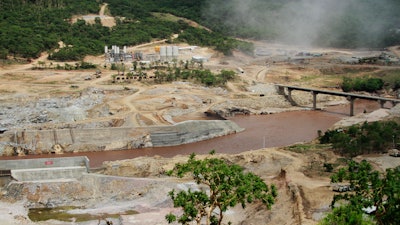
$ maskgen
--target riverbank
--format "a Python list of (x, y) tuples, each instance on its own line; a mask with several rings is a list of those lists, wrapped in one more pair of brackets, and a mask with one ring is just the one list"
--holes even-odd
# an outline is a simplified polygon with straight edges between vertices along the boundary
[(210, 139), (243, 131), (243, 128), (238, 127), (234, 122), (227, 120), (203, 120), (201, 121), (185, 121), (169, 126), (130, 127), (79, 129), (74, 128), (66, 129), (9, 131), (1, 135), (0, 155), (7, 156), (12, 156), (18, 153), (18, 156), (48, 154), (54, 153), (58, 154), (71, 153), (107, 151), (126, 149), (134, 149), (155, 147), (176, 146)]
[[(168, 196), (168, 192), (173, 189), (177, 190), (191, 188), (195, 188), (190, 180), (172, 178), (165, 176), (165, 171), (172, 169), (175, 164), (185, 162), (188, 158), (187, 154), (169, 158), (159, 157), (139, 157), (132, 159), (105, 162), (102, 170), (94, 174), (87, 174), (78, 180), (60, 180), (22, 183), (15, 182), (6, 189), (2, 189), (0, 197), (0, 212), (3, 216), (1, 224), (52, 225), (89, 225), (106, 224), (105, 221), (111, 221), (115, 224), (126, 225), (140, 225), (145, 221), (146, 225), (154, 225), (167, 224), (164, 216), (172, 211), (177, 212)], [(245, 209), (238, 207), (228, 210), (224, 222), (230, 221), (235, 225), (246, 223), (251, 224), (305, 224), (314, 225), (330, 210), (329, 206), (334, 193), (331, 187), (328, 174), (323, 168), (323, 163), (337, 164), (341, 161), (340, 157), (329, 151), (317, 148), (299, 152), (291, 150), (296, 148), (268, 148), (244, 152), (237, 154), (217, 154), (213, 156), (241, 166), (247, 171), (251, 171), (262, 178), (268, 184), (274, 183), (278, 188), (278, 198), (271, 210), (267, 210), (260, 205), (250, 205)], [(71, 219), (70, 223), (56, 220), (58, 214), (54, 214), (51, 221), (33, 222), (28, 217), (28, 208), (49, 207), (55, 208), (67, 206)], [(365, 159), (373, 163), (374, 167), (383, 170), (389, 167), (400, 166), (400, 161), (393, 157), (377, 155), (373, 156), (359, 156), (355, 160), (361, 160)], [(76, 218), (83, 214), (92, 219), (84, 222), (76, 222)], [(199, 159), (211, 156), (203, 155), (197, 155)]]
[[(294, 92), (291, 97), (301, 107), (294, 107), (281, 95), (277, 93), (274, 84), (278, 83), (333, 90), (338, 90), (343, 77), (350, 71), (353, 77), (370, 75), (394, 70), (392, 66), (360, 65), (350, 65), (337, 59), (357, 56), (357, 52), (327, 49), (314, 49), (319, 53), (317, 57), (306, 56), (292, 60), (297, 53), (311, 50), (292, 46), (282, 55), (282, 46), (266, 45), (274, 49), (269, 56), (250, 56), (235, 52), (232, 57), (225, 57), (208, 48), (196, 48), (190, 54), (211, 56), (203, 66), (215, 73), (225, 70), (244, 69), (236, 78), (222, 87), (207, 87), (188, 81), (171, 82), (161, 84), (148, 80), (113, 83), (114, 71), (102, 67), (104, 57), (88, 57), (86, 61), (99, 65), (101, 77), (91, 76), (98, 71), (78, 70), (67, 71), (54, 69), (32, 70), (36, 63), (53, 66), (61, 62), (48, 61), (45, 55), (28, 65), (3, 66), (0, 71), (0, 131), (23, 131), (16, 135), (12, 132), (5, 142), (22, 143), (44, 153), (67, 149), (66, 153), (56, 156), (84, 155), (89, 157), (91, 168), (96, 167), (96, 173), (86, 175), (84, 179), (15, 183), (2, 189), (0, 199), (0, 211), (7, 224), (79, 224), (75, 221), (63, 222), (52, 220), (41, 222), (32, 222), (27, 216), (29, 208), (36, 207), (69, 206), (86, 207), (76, 209), (73, 213), (87, 213), (95, 215), (96, 219), (81, 224), (104, 224), (105, 213), (110, 212), (118, 214), (115, 223), (152, 225), (165, 223), (164, 214), (173, 208), (167, 194), (173, 187), (186, 188), (194, 183), (163, 177), (163, 172), (178, 162), (185, 161), (191, 152), (203, 157), (214, 148), (220, 157), (230, 162), (238, 164), (260, 176), (268, 183), (276, 183), (280, 196), (271, 211), (264, 210), (260, 205), (251, 206), (243, 210), (235, 208), (225, 217), (237, 224), (315, 224), (329, 208), (333, 193), (329, 183), (329, 174), (324, 172), (323, 163), (341, 163), (340, 157), (325, 149), (312, 148), (301, 153), (282, 147), (296, 143), (301, 147), (316, 138), (318, 131), (328, 129), (339, 120), (348, 117), (347, 99), (318, 94), (318, 111), (310, 111), (314, 99), (311, 93)], [(154, 147), (132, 149), (132, 146), (146, 146), (151, 134), (138, 132), (146, 127), (158, 129), (154, 132), (163, 135), (161, 127), (173, 127), (189, 120), (205, 120), (204, 111), (224, 116), (236, 116), (229, 118), (245, 131), (204, 141), (172, 147)], [(209, 128), (192, 124), (187, 127), (171, 132), (175, 135), (183, 130), (199, 130), (200, 136), (207, 136)], [(377, 109), (375, 105), (371, 108), (360, 108), (355, 112), (366, 115)], [(86, 152), (94, 146), (90, 141), (95, 142), (96, 149), (127, 149), (96, 152)], [(325, 106), (336, 104), (340, 111), (325, 111)], [(38, 151), (31, 155), (18, 157), (48, 157)], [(138, 211), (138, 215), (122, 215), (128, 210)], [(128, 144), (126, 140), (133, 137), (140, 141)], [(80, 146), (76, 152), (72, 146), (79, 141)], [(382, 52), (367, 52), (364, 54), (373, 56)], [(40, 149), (40, 142), (47, 143), (46, 148)], [(91, 129), (98, 131), (90, 134), (83, 132)], [(245, 119), (240, 121), (241, 114), (249, 114)], [(29, 130), (41, 131), (28, 136)], [(221, 132), (217, 127), (210, 130)], [(281, 148), (267, 148), (277, 145)], [(39, 134), (48, 132), (44, 137)], [(140, 186), (140, 190), (135, 189), (136, 185)], [(360, 117), (359, 123), (366, 117)], [(76, 62), (68, 62), (71, 66)], [(380, 93), (385, 95), (394, 93)]]
[[(96, 152), (80, 152), (46, 155), (48, 154), (6, 157), (2, 157), (2, 159), (14, 159), (52, 157), (87, 156), (90, 160), (90, 165), (93, 169), (101, 167), (104, 161), (128, 159), (144, 156), (159, 156), (171, 158), (176, 155), (188, 155), (194, 152), (197, 154), (206, 154), (213, 149), (218, 153), (236, 154), (250, 150), (254, 150), (269, 147), (281, 147), (297, 143), (311, 142), (318, 137), (318, 131), (323, 132), (333, 127), (337, 124), (350, 125), (356, 122), (373, 121), (383, 119), (389, 113), (389, 117), (397, 115), (398, 107), (391, 109), (379, 109), (379, 105), (373, 102), (363, 101), (358, 101), (355, 105), (355, 109), (358, 114), (354, 117), (348, 117), (348, 106), (342, 105), (330, 106), (321, 110), (308, 110), (292, 111), (263, 115), (250, 115), (252, 116), (239, 115), (229, 118), (238, 126), (246, 130), (233, 134), (193, 143), (176, 146), (164, 147), (157, 147)], [(363, 113), (366, 108), (371, 113)], [(195, 125), (192, 129), (196, 129)]]
[[(80, 223), (76, 222), (61, 222), (53, 220), (34, 223), (29, 221), (27, 214), (27, 208), (46, 206), (50, 204), (54, 207), (61, 206), (75, 206), (79, 208), (73, 210), (69, 213), (87, 213), (112, 221), (116, 224), (143, 224), (143, 221), (148, 221), (147, 225), (166, 224), (164, 216), (171, 211), (175, 210), (168, 196), (168, 192), (173, 189), (179, 190), (189, 188), (194, 188), (194, 182), (166, 177), (164, 172), (172, 168), (176, 163), (186, 161), (189, 156), (177, 156), (172, 158), (150, 157), (142, 157), (131, 160), (115, 161), (106, 163), (102, 174), (86, 174), (83, 179), (71, 181), (35, 182), (20, 184), (16, 183), (11, 185), (7, 192), (3, 192), (0, 210), (14, 216), (6, 218), (13, 222), (24, 224), (78, 224), (82, 225), (91, 224), (97, 224), (98, 220), (94, 220)], [(247, 171), (251, 171), (260, 176), (268, 183), (273, 183), (278, 186), (279, 200), (274, 206), (273, 211), (269, 211), (259, 205), (255, 208), (250, 206), (244, 210), (239, 207), (235, 207), (227, 212), (226, 221), (232, 221), (235, 225), (240, 224), (244, 221), (258, 224), (262, 222), (266, 224), (280, 224), (284, 223), (297, 224), (299, 218), (294, 217), (288, 218), (287, 215), (296, 211), (298, 202), (291, 200), (292, 193), (298, 193), (294, 187), (297, 182), (298, 170), (302, 167), (305, 157), (300, 154), (272, 148), (236, 154), (219, 154), (215, 156), (244, 167)], [(136, 211), (140, 214), (128, 215), (122, 215), (116, 220), (103, 215), (106, 211), (108, 214), (117, 213), (122, 214), (127, 211)], [(328, 180), (322, 180), (317, 184), (314, 179), (313, 187), (306, 185), (307, 188), (327, 188)], [(8, 203), (8, 199), (15, 199), (19, 199), (13, 203)], [(57, 190), (62, 190), (63, 196), (58, 196)], [(304, 184), (309, 179), (303, 179)], [(282, 177), (282, 171), (286, 172)], [(287, 187), (291, 182), (291, 188)], [(2, 207), (8, 206), (8, 210)], [(208, 156), (197, 156), (203, 158)]]

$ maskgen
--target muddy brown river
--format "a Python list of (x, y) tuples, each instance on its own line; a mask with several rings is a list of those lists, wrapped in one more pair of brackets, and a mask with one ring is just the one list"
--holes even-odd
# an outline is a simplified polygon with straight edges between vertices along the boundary
[[(213, 150), (219, 153), (236, 153), (268, 147), (278, 147), (290, 145), (299, 142), (306, 142), (314, 140), (318, 135), (318, 130), (323, 132), (330, 128), (334, 123), (349, 115), (349, 105), (340, 105), (326, 108), (325, 110), (310, 110), (286, 112), (266, 115), (236, 116), (229, 119), (235, 122), (241, 127), (245, 128), (245, 131), (238, 133), (195, 143), (171, 147), (164, 147), (124, 150), (97, 152), (75, 153), (59, 155), (48, 155), (17, 157), (0, 157), (0, 159), (17, 159), (47, 157), (58, 157), (87, 156), (90, 161), (90, 166), (93, 168), (101, 166), (104, 161), (108, 161), (126, 159), (142, 156), (152, 156), (159, 155), (165, 157), (172, 157), (180, 154), (185, 155), (193, 153), (200, 154), (205, 154)], [(356, 114), (365, 111), (370, 112), (379, 108), (378, 103), (364, 100), (356, 100), (354, 112)]]

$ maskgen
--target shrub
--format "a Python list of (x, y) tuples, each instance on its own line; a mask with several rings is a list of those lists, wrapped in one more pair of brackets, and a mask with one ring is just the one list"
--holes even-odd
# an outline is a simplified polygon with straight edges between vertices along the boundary
[(342, 88), (343, 91), (346, 92), (355, 91), (359, 91), (374, 92), (382, 89), (384, 84), (383, 80), (379, 78), (354, 78), (354, 79), (347, 77), (343, 77)]

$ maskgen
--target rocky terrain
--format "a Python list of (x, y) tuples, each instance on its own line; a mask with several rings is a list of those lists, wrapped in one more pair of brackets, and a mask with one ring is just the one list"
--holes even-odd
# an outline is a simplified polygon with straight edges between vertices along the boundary
[[(224, 57), (208, 48), (199, 48), (184, 56), (205, 55), (211, 57), (204, 66), (215, 72), (225, 69), (237, 70), (238, 66), (243, 70), (234, 81), (228, 83), (226, 87), (206, 87), (190, 82), (176, 82), (164, 84), (155, 84), (150, 80), (140, 82), (112, 83), (112, 75), (117, 72), (103, 67), (104, 58), (91, 56), (84, 59), (101, 67), (101, 77), (96, 78), (93, 71), (82, 70), (70, 71), (51, 69), (32, 69), (40, 62), (49, 67), (61, 62), (49, 62), (45, 55), (29, 64), (0, 65), (0, 128), (7, 131), (20, 130), (44, 130), (68, 128), (84, 129), (88, 128), (165, 126), (188, 120), (206, 120), (205, 112), (226, 116), (238, 114), (265, 114), (304, 109), (292, 105), (282, 96), (277, 93), (274, 84), (278, 83), (336, 90), (341, 79), (340, 71), (350, 66), (345, 60), (362, 55), (375, 55), (380, 53), (330, 49), (313, 49), (257, 43), (260, 55), (247, 56), (237, 52), (231, 57)], [(112, 220), (114, 224), (166, 224), (163, 216), (173, 209), (167, 194), (172, 188), (183, 189), (194, 186), (189, 180), (179, 180), (167, 177), (163, 173), (177, 163), (185, 161), (188, 156), (177, 156), (173, 158), (145, 157), (128, 160), (105, 162), (102, 170), (85, 175), (81, 180), (63, 180), (23, 183), (16, 182), (1, 191), (0, 211), (6, 224), (105, 224), (106, 220)], [(291, 148), (279, 148), (255, 150), (235, 155), (216, 155), (230, 162), (238, 164), (260, 176), (268, 183), (275, 183), (279, 188), (279, 197), (270, 212), (258, 204), (243, 210), (239, 207), (229, 211), (226, 220), (238, 224), (315, 224), (328, 210), (333, 193), (326, 173), (322, 171), (324, 162), (337, 163), (341, 158), (330, 152), (314, 149), (296, 154)], [(28, 208), (72, 206), (77, 208), (67, 210), (72, 214), (89, 214), (95, 217), (85, 222), (64, 222), (53, 220), (33, 223), (28, 216)], [(342, 126), (367, 120), (371, 121), (399, 115), (399, 106), (391, 110), (383, 109), (342, 120), (337, 126)], [(382, 156), (367, 156), (378, 169), (399, 165), (397, 158)], [(348, 103), (344, 98), (320, 95), (317, 100), (320, 106)], [(297, 104), (304, 106), (311, 105), (313, 97), (308, 93), (296, 92), (292, 95)], [(356, 66), (361, 76), (366, 65)], [(148, 52), (155, 46), (138, 47)], [(309, 52), (313, 54), (298, 57), (300, 52)], [(386, 69), (375, 65), (370, 67), (375, 70)], [(334, 71), (333, 75), (326, 75), (325, 70)], [(384, 94), (395, 96), (393, 92)]]

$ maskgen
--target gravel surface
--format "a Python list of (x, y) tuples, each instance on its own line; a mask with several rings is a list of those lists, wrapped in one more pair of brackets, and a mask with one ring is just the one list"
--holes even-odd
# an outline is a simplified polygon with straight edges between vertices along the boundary
[(9, 129), (24, 129), (47, 123), (53, 124), (62, 123), (71, 123), (82, 120), (87, 119), (89, 110), (102, 103), (105, 95), (102, 90), (94, 88), (90, 88), (82, 92), (81, 96), (71, 96), (55, 98), (40, 98), (35, 100), (27, 98), (24, 100), (18, 100), (11, 102), (10, 99), (0, 105), (0, 127), (5, 127)]

